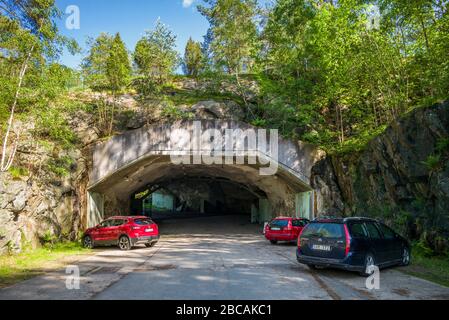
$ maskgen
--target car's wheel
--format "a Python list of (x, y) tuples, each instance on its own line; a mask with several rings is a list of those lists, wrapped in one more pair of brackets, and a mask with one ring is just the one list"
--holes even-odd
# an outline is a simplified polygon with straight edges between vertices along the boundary
[(410, 265), (411, 258), (410, 251), (407, 247), (405, 247), (403, 248), (401, 264), (402, 266), (406, 266)]
[(153, 242), (151, 243), (147, 243), (144, 245), (148, 248), (154, 247), (156, 243), (157, 242)]
[(374, 273), (374, 269), (373, 268), (375, 265), (375, 260), (374, 256), (370, 253), (368, 254), (367, 254), (365, 258), (364, 269), (361, 273), (360, 271), (361, 276), (367, 277), (373, 274)]
[(131, 245), (130, 239), (126, 236), (121, 236), (123, 237), (120, 237), (118, 245), (120, 249), (121, 250), (126, 251), (130, 250), (132, 246)]
[(89, 236), (85, 236), (83, 239), (82, 244), (83, 242), (83, 247), (88, 249), (92, 249), (94, 248), (94, 244), (92, 238)]
[(275, 240), (274, 240), (270, 240), (270, 243), (273, 245), (275, 245), (279, 242)]

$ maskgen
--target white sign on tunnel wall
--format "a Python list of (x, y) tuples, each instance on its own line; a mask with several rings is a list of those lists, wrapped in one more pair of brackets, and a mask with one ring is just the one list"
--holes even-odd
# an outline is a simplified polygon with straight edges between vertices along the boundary
[(171, 158), (171, 162), (175, 165), (241, 165), (245, 164), (252, 165), (260, 165), (259, 173), (264, 176), (275, 175), (278, 170), (279, 133), (276, 129), (269, 130), (269, 137), (267, 129), (227, 129), (223, 131), (216, 129), (203, 129), (200, 121), (195, 121), (192, 132), (186, 129), (179, 129), (173, 130), (170, 136), (170, 142), (172, 151)]

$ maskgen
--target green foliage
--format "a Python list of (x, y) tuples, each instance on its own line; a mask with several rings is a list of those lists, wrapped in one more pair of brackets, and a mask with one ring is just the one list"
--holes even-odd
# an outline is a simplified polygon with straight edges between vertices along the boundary
[(188, 41), (185, 49), (183, 65), (184, 73), (189, 76), (197, 77), (201, 73), (203, 69), (204, 56), (202, 51), (201, 44), (192, 40), (192, 37)]
[(74, 165), (74, 161), (71, 157), (67, 156), (57, 158), (53, 158), (48, 161), (46, 166), (48, 170), (49, 171), (53, 173), (58, 177), (65, 177), (69, 176), (72, 170), (72, 166)]
[(440, 154), (442, 154), (449, 153), (449, 138), (442, 138), (438, 140), (436, 146), (436, 152)]
[(423, 162), (422, 163), (431, 173), (436, 172), (443, 168), (445, 163), (449, 158), (449, 138), (442, 138), (437, 141), (434, 153), (428, 156), (428, 158)]
[(59, 143), (63, 148), (70, 149), (77, 142), (77, 138), (75, 134), (71, 129), (63, 116), (63, 112), (58, 107), (54, 107), (41, 110), (35, 115), (36, 119), (36, 127), (35, 131), (38, 137), (48, 139), (55, 142)]
[[(391, 0), (379, 1), (365, 1), (347, 0), (335, 2), (319, 2), (308, 0), (278, 0), (266, 15), (266, 24), (261, 35), (266, 49), (259, 52), (258, 69), (263, 71), (259, 77), (263, 102), (257, 115), (276, 123), (278, 127), (288, 131), (284, 134), (319, 144), (330, 152), (351, 152), (360, 150), (390, 122), (412, 108), (424, 102), (428, 104), (447, 97), (449, 82), (445, 69), (449, 63), (447, 54), (449, 21), (446, 6), (433, 6), (431, 1), (412, 2)], [(370, 8), (374, 4), (380, 5), (379, 28), (369, 28), (366, 23), (373, 18)]]
[(176, 50), (176, 37), (171, 30), (170, 30), (158, 20), (154, 29), (147, 31), (143, 38), (139, 40), (134, 51), (133, 58), (139, 73), (145, 80), (147, 84), (155, 83), (155, 85), (161, 85), (165, 83), (173, 72), (179, 63), (179, 56)]
[(54, 244), (58, 241), (58, 237), (55, 235), (50, 231), (46, 231), (41, 237), (40, 239), (41, 243), (44, 247), (52, 248)]
[(438, 170), (440, 167), (441, 156), (439, 155), (429, 155), (428, 157), (423, 163), (430, 172), (432, 172)]
[(71, 256), (77, 256), (87, 254), (91, 252), (90, 250), (83, 248), (80, 242), (56, 242), (51, 246), (47, 246), (33, 250), (30, 248), (25, 247), (23, 251), (19, 254), (13, 255), (8, 255), (0, 256), (0, 288), (12, 285), (40, 274), (50, 269), (59, 269), (67, 263), (67, 258)]
[(434, 256), (434, 251), (422, 240), (418, 240), (420, 241), (415, 242), (414, 247), (415, 250), (418, 255), (421, 255), (428, 258)]
[(166, 99), (163, 102), (164, 108), (163, 106), (162, 114), (163, 116), (173, 120), (180, 120), (187, 119), (191, 118), (191, 114), (185, 111), (181, 110), (176, 106), (170, 101), (170, 100)]
[(125, 45), (122, 40), (119, 33), (117, 33), (112, 42), (109, 55), (106, 61), (106, 73), (110, 88), (113, 92), (117, 92), (123, 89), (129, 83), (129, 79), (131, 75), (131, 67), (128, 54)]
[(95, 40), (91, 39), (88, 40), (89, 51), (87, 56), (83, 59), (82, 67), (86, 83), (93, 91), (105, 91), (109, 90), (113, 92), (117, 92), (123, 89), (129, 82), (131, 74), (131, 67), (128, 52), (118, 32), (114, 37), (106, 33), (101, 33)]
[[(39, 114), (51, 108), (50, 102), (67, 90), (76, 77), (73, 71), (55, 62), (64, 48), (73, 53), (80, 51), (76, 42), (61, 35), (58, 30), (55, 20), (61, 16), (53, 0), (18, 0), (16, 1), (1, 1), (0, 10), (0, 126), (2, 142), (9, 146), (14, 144), (23, 123), (29, 120), (29, 116), (33, 114)], [(7, 170), (9, 160), (15, 154), (8, 154), (4, 149), (1, 155), (2, 165), (2, 170)], [(22, 122), (15, 122), (16, 118), (20, 118)], [(8, 136), (5, 132), (12, 132)]]
[(251, 122), (251, 126), (252, 125), (256, 127), (260, 127), (264, 128), (267, 127), (267, 120), (265, 119), (257, 118), (255, 119)]
[(107, 69), (107, 59), (108, 59), (113, 40), (112, 36), (103, 32), (95, 39), (89, 38), (87, 42), (88, 47), (90, 48), (88, 54), (84, 59), (82, 63), (83, 77), (84, 75), (85, 82), (93, 91), (103, 91), (108, 89), (108, 81), (106, 73)]
[(26, 168), (20, 167), (11, 166), (8, 171), (12, 176), (13, 179), (20, 179), (20, 178), (28, 176), (29, 174), (28, 170)]
[(249, 72), (253, 67), (254, 62), (258, 47), (258, 38), (256, 20), (258, 11), (257, 2), (254, 0), (205, 0), (204, 2), (209, 6), (199, 6), (200, 13), (207, 18), (210, 24), (210, 42), (208, 45), (214, 65), (214, 69), (219, 70), (224, 70), (230, 74), (238, 74), (244, 71)]
[(185, 90), (172, 88), (168, 90), (166, 86), (163, 88), (159, 88), (159, 94), (164, 96), (165, 99), (175, 105), (182, 105), (184, 104), (193, 105), (201, 101), (209, 100), (213, 100), (218, 102), (227, 101), (233, 101), (241, 105), (243, 104), (241, 97), (233, 93), (216, 91), (212, 88), (205, 90), (197, 90), (199, 91), (191, 90)]

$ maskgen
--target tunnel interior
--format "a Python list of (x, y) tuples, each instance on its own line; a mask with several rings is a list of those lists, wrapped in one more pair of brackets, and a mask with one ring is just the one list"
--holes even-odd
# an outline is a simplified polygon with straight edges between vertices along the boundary
[(104, 218), (120, 215), (146, 215), (156, 220), (189, 217), (236, 215), (245, 216), (247, 221), (253, 223), (263, 223), (277, 216), (299, 216), (309, 218), (313, 215), (313, 193), (311, 189), (287, 173), (280, 169), (277, 174), (270, 176), (260, 176), (258, 165), (174, 165), (167, 156), (156, 156), (144, 159), (128, 167), (118, 171), (89, 190), (90, 203), (89, 222), (90, 226), (95, 225)]
[(256, 209), (258, 209), (259, 199), (267, 199), (266, 193), (258, 188), (253, 186), (249, 186), (223, 177), (199, 176), (194, 176), (184, 175), (180, 177), (173, 177), (157, 182), (153, 182), (131, 194), (130, 203), (130, 210), (133, 215), (143, 215), (158, 219), (169, 217), (180, 217), (184, 215), (245, 215), (249, 216)]

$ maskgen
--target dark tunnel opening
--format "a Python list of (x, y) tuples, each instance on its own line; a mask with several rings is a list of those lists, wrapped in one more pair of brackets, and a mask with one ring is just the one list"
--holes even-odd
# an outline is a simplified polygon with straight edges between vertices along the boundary
[(144, 187), (137, 190), (131, 194), (130, 205), (130, 212), (134, 215), (144, 215), (150, 217), (156, 221), (193, 217), (236, 215), (246, 216), (253, 222), (257, 222), (256, 215), (259, 209), (259, 200), (268, 198), (265, 192), (254, 186), (240, 183), (224, 177), (198, 176), (184, 176), (179, 178), (167, 179), (152, 183)]

